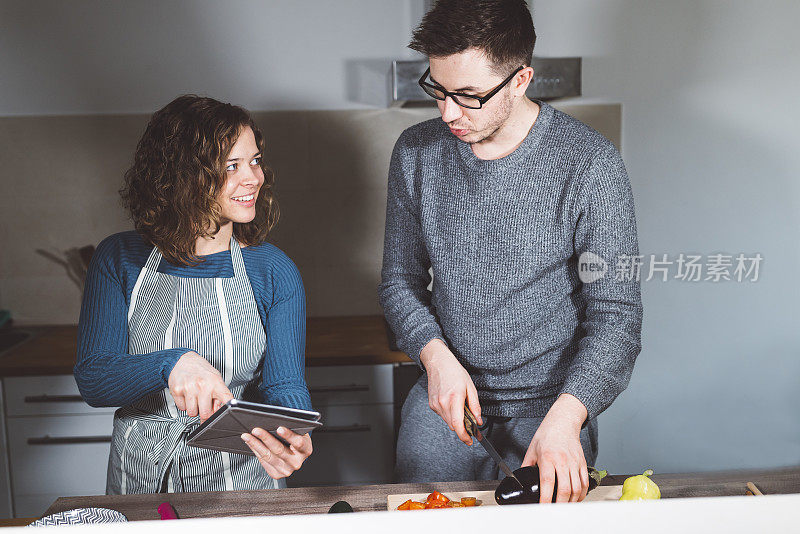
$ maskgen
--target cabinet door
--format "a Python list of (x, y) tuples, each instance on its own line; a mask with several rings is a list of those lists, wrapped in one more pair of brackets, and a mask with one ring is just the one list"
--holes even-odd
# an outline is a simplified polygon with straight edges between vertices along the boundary
[(12, 495), (8, 467), (8, 459), (5, 420), (5, 405), (2, 394), (3, 385), (0, 379), (0, 517), (13, 517)]
[(34, 495), (23, 495), (15, 497), (15, 513), (14, 517), (21, 518), (36, 518), (41, 517), (44, 513), (61, 495), (57, 494), (36, 494)]
[(6, 413), (9, 417), (40, 415), (113, 413), (116, 408), (92, 408), (83, 401), (73, 375), (61, 375), (57, 376), (15, 377), (3, 378), (6, 403)]
[(315, 407), (322, 413), (322, 420), (325, 426), (312, 433), (313, 452), (299, 471), (292, 475), (287, 483), (289, 487), (386, 483), (391, 482), (394, 458), (393, 449), (393, 404), (379, 404), (377, 405), (362, 405)]
[(306, 380), (311, 394), (313, 407), (318, 410), (322, 407), (338, 405), (393, 403), (393, 364), (383, 364), (381, 365), (349, 366), (333, 366), (311, 367), (306, 369)]
[[(95, 495), (105, 493), (106, 472), (113, 424), (113, 414), (37, 417), (16, 417), (7, 419), (11, 480), (17, 518), (41, 515), (52, 501), (52, 496)], [(43, 499), (48, 500), (41, 509), (35, 508), (42, 505)]]

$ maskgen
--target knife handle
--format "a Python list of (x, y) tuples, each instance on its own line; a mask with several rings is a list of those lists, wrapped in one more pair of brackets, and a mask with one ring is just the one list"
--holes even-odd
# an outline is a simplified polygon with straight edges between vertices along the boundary
[(178, 519), (177, 513), (170, 503), (164, 502), (156, 509), (161, 517), (161, 520), (167, 520)]
[(479, 426), (476, 419), (474, 415), (465, 403), (464, 410), (464, 424), (466, 431), (470, 436), (475, 437)]

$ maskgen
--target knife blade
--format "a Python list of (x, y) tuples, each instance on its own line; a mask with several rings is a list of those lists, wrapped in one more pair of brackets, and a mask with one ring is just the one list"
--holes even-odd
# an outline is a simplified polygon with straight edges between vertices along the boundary
[(525, 488), (509, 467), (504, 461), (494, 447), (482, 433), (475, 417), (467, 405), (464, 406), (464, 420), (465, 428), (468, 433), (479, 441), (486, 451), (495, 461), (503, 472), (509, 477), (516, 481), (521, 488)]

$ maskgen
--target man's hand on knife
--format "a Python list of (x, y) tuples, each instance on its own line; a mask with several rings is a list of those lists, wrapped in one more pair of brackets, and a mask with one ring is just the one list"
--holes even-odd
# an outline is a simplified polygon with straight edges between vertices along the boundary
[[(586, 409), (579, 399), (569, 394), (562, 394), (551, 408), (537, 430), (526, 453), (522, 466), (538, 465), (540, 475), (540, 503), (559, 502), (578, 502), (583, 500), (588, 492), (589, 481), (587, 465), (579, 437), (581, 427), (587, 416)], [(557, 479), (558, 490), (555, 497), (552, 493)]]
[(464, 425), (464, 409), (465, 401), (480, 424), (482, 424), (481, 414), (477, 391), (469, 375), (444, 342), (438, 339), (433, 339), (422, 349), (420, 356), (428, 377), (428, 395), (430, 408), (437, 413), (466, 445), (472, 445), (472, 438), (467, 432)]

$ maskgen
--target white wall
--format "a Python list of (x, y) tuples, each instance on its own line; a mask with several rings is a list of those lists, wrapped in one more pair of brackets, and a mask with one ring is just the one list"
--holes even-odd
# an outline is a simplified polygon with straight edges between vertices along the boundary
[(617, 100), (623, 105), (623, 154), (634, 189), (642, 254), (761, 253), (764, 259), (758, 283), (651, 281), (642, 283), (645, 310), (643, 347), (630, 387), (601, 419), (599, 463), (617, 472), (640, 471), (650, 466), (661, 472), (800, 465), (800, 341), (797, 306), (800, 299), (796, 276), (800, 265), (800, 175), (800, 139), (798, 101), (800, 74), (798, 66), (800, 3), (793, 1), (672, 0), (668, 2), (632, 0), (533, 0), (539, 42), (536, 52), (544, 56), (569, 55), (584, 56), (584, 100)]
[(160, 0), (113, 1), (97, 0), (0, 0), (0, 116), (20, 115), (153, 112), (181, 93), (195, 92), (234, 102), (253, 110), (299, 109), (342, 109), (386, 105), (389, 95), (386, 82), (391, 60), (413, 57), (407, 46), (411, 30), (423, 13), (422, 1), (411, 0), (194, 0), (190, 1)]

